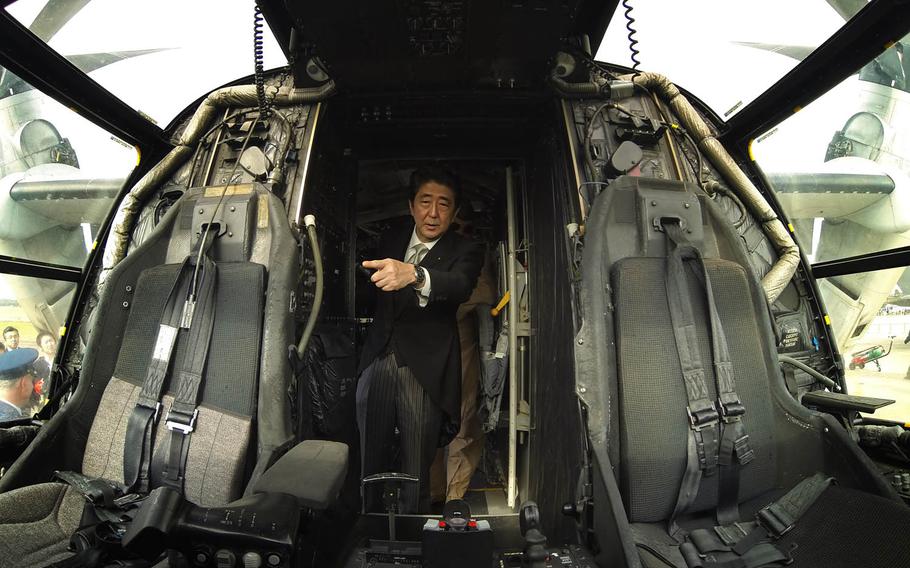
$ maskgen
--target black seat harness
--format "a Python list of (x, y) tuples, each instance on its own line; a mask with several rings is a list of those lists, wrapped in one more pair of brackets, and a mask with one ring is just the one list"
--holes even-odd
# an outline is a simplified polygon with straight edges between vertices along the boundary
[[(792, 529), (795, 523), (826, 489), (832, 480), (819, 474), (805, 479), (777, 501), (760, 510), (754, 521), (739, 522), (739, 481), (741, 468), (755, 457), (742, 420), (746, 410), (735, 389), (735, 380), (731, 356), (717, 308), (708, 271), (701, 253), (686, 237), (684, 227), (678, 219), (664, 219), (661, 225), (668, 239), (666, 290), (674, 336), (685, 384), (690, 430), (688, 440), (686, 468), (673, 512), (669, 520), (668, 531), (681, 544), (679, 549), (689, 568), (754, 568), (771, 565), (782, 566), (792, 561), (789, 554), (774, 542)], [(700, 353), (686, 269), (687, 263), (696, 265), (695, 274), (705, 293), (717, 400), (712, 400), (705, 381), (705, 370)], [(696, 529), (687, 534), (677, 524), (677, 517), (695, 503), (702, 478), (719, 474), (716, 518), (719, 525), (709, 529)]]
[[(100, 547), (115, 552), (125, 528), (152, 487), (167, 485), (183, 493), (190, 434), (196, 429), (199, 396), (215, 319), (217, 279), (217, 264), (210, 258), (210, 249), (219, 232), (214, 228), (205, 232), (197, 251), (187, 256), (176, 272), (160, 320), (153, 353), (137, 403), (129, 418), (124, 445), (124, 483), (103, 479), (95, 479), (76, 472), (56, 472), (55, 477), (79, 492), (88, 501), (80, 527), (71, 539), (70, 548), (79, 554), (62, 562), (59, 566), (90, 566)], [(170, 434), (167, 450), (154, 457), (155, 431), (161, 412), (161, 400), (168, 376), (173, 377), (170, 383), (175, 392), (174, 401), (165, 418), (165, 424)], [(181, 333), (185, 347), (182, 361), (168, 373), (176, 344)], [(179, 298), (184, 298), (181, 308)]]
[(689, 568), (756, 568), (766, 566), (783, 566), (792, 562), (789, 551), (783, 549), (777, 541), (791, 530), (802, 516), (819, 498), (834, 480), (819, 473), (804, 479), (782, 497), (759, 511), (754, 521), (691, 531), (686, 542), (681, 545), (679, 550)]
[[(152, 357), (139, 399), (129, 419), (124, 449), (124, 478), (129, 491), (147, 493), (150, 488), (149, 480), (155, 486), (166, 484), (182, 492), (189, 437), (195, 429), (198, 399), (214, 323), (215, 304), (214, 299), (217, 281), (217, 266), (208, 253), (212, 240), (206, 239), (195, 258), (188, 256), (179, 269), (164, 309)], [(177, 337), (181, 330), (185, 330), (186, 346), (181, 364), (173, 370), (171, 384), (175, 392), (175, 397), (164, 423), (171, 435), (165, 464), (151, 463), (154, 445), (154, 434), (159, 416), (164, 385)], [(182, 310), (177, 310), (179, 292), (186, 287)]]
[[(683, 227), (677, 219), (663, 221), (662, 226), (668, 238), (666, 290), (674, 336), (683, 375), (688, 404), (686, 409), (690, 427), (687, 448), (687, 464), (675, 506), (669, 521), (669, 534), (679, 540), (683, 532), (675, 520), (694, 503), (703, 477), (711, 477), (719, 470), (717, 520), (723, 526), (739, 521), (738, 503), (740, 466), (750, 463), (754, 456), (742, 420), (745, 408), (735, 390), (735, 380), (730, 352), (717, 310), (709, 275), (700, 251), (687, 240)], [(717, 398), (713, 400), (706, 386), (704, 365), (700, 353), (686, 270), (687, 261), (697, 265), (696, 276), (705, 291)]]

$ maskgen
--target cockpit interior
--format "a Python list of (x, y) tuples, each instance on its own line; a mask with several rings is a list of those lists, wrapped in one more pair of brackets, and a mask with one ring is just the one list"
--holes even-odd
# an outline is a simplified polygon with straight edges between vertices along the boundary
[[(733, 23), (726, 3), (565, 0), (379, 0), (134, 3), (99, 0), (0, 1), (0, 567), (449, 567), (610, 568), (910, 567), (910, 275), (910, 59), (910, 7), (906, 0), (814, 0), (794, 9), (784, 0), (747, 4)], [(383, 325), (392, 331), (377, 360), (398, 362), (389, 376), (415, 378), (429, 405), (441, 406), (398, 344), (401, 329), (417, 330), (415, 344), (452, 330), (450, 356), (439, 368), (457, 369), (457, 408), (425, 468), (413, 466), (412, 426), (400, 398), (386, 408), (366, 404), (364, 347)], [(462, 273), (386, 248), (403, 229), (423, 243), (415, 202), (428, 168), (455, 203), (435, 244), (469, 242), (477, 267), (458, 302), (445, 294)], [(391, 445), (376, 449), (364, 432), (374, 413), (398, 413), (388, 428)], [(405, 266), (412, 281), (387, 291), (372, 264)], [(370, 471), (366, 457), (378, 451), (387, 465)], [(444, 315), (420, 328), (420, 309)], [(418, 487), (431, 505), (411, 506)]]

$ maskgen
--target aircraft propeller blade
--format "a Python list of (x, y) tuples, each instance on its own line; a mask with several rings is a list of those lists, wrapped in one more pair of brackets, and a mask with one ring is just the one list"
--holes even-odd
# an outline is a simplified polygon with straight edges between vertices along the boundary
[(867, 0), (826, 0), (827, 2), (845, 21), (850, 19), (863, 8), (867, 4)]
[(92, 0), (49, 0), (36, 17), (29, 28), (29, 30), (46, 43), (74, 16), (86, 5)]
[(731, 42), (737, 45), (758, 49), (787, 56), (798, 61), (803, 61), (812, 52), (816, 49), (815, 47), (807, 46), (751, 42)]
[[(111, 52), (104, 52), (68, 55), (64, 57), (85, 73), (88, 73), (117, 62), (140, 56), (168, 50), (173, 48), (158, 48), (156, 49), (134, 50)], [(7, 71), (0, 76), (0, 99), (16, 94), (31, 90), (33, 87), (7, 70), (3, 71)]]

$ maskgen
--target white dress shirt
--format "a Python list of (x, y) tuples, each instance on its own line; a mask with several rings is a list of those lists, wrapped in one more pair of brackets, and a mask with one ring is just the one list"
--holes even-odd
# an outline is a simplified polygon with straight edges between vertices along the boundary
[[(426, 307), (430, 296), (432, 286), (430, 274), (428, 270), (424, 269), (425, 281), (421, 288), (415, 290), (418, 296), (419, 307)], [(438, 238), (429, 242), (424, 242), (420, 240), (416, 232), (416, 227), (415, 227), (403, 258), (407, 259), (411, 254), (415, 245), (422, 244), (427, 248), (427, 252), (423, 255), (425, 259), (432, 249), (439, 240)]]

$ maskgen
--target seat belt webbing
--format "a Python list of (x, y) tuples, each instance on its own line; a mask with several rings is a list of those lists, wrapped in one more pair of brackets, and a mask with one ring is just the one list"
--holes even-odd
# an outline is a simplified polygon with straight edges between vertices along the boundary
[(217, 287), (217, 264), (207, 255), (202, 255), (200, 268), (201, 274), (198, 297), (200, 300), (195, 309), (195, 314), (187, 336), (187, 346), (182, 363), (175, 371), (176, 388), (175, 399), (164, 422), (171, 433), (164, 468), (154, 468), (162, 471), (163, 477), (160, 483), (173, 487), (182, 493), (190, 436), (195, 429), (198, 412), (198, 400), (215, 320), (215, 295)]
[(181, 311), (177, 308), (180, 292), (184, 287), (184, 276), (190, 263), (188, 256), (177, 271), (161, 316), (153, 353), (137, 403), (132, 412), (128, 421), (123, 454), (124, 481), (129, 491), (148, 492), (148, 475), (155, 428), (160, 412), (160, 401), (167, 373), (180, 325)]
[[(674, 512), (670, 520), (670, 533), (675, 536), (679, 529), (675, 522), (676, 516), (688, 508), (697, 496), (702, 474), (710, 477), (720, 465), (717, 514), (720, 525), (726, 525), (738, 521), (739, 467), (751, 461), (754, 455), (741, 420), (745, 409), (736, 392), (732, 361), (716, 305), (709, 275), (699, 250), (688, 242), (679, 223), (668, 223), (663, 226), (669, 240), (675, 245), (667, 257), (667, 290), (672, 324), (689, 403), (687, 410), (690, 420), (690, 433), (687, 449), (687, 465)], [(705, 385), (704, 368), (700, 357), (688, 283), (685, 272), (685, 261), (693, 261), (699, 266), (696, 275), (704, 288), (709, 315), (709, 331), (717, 397), (716, 404), (711, 400)], [(724, 423), (719, 449), (717, 443), (719, 417)]]
[(687, 542), (681, 545), (680, 552), (689, 568), (756, 568), (769, 565), (780, 566), (793, 562), (788, 552), (774, 542), (790, 531), (807, 510), (817, 501), (834, 479), (818, 473), (801, 481), (782, 497), (759, 511), (755, 521), (692, 531)]

